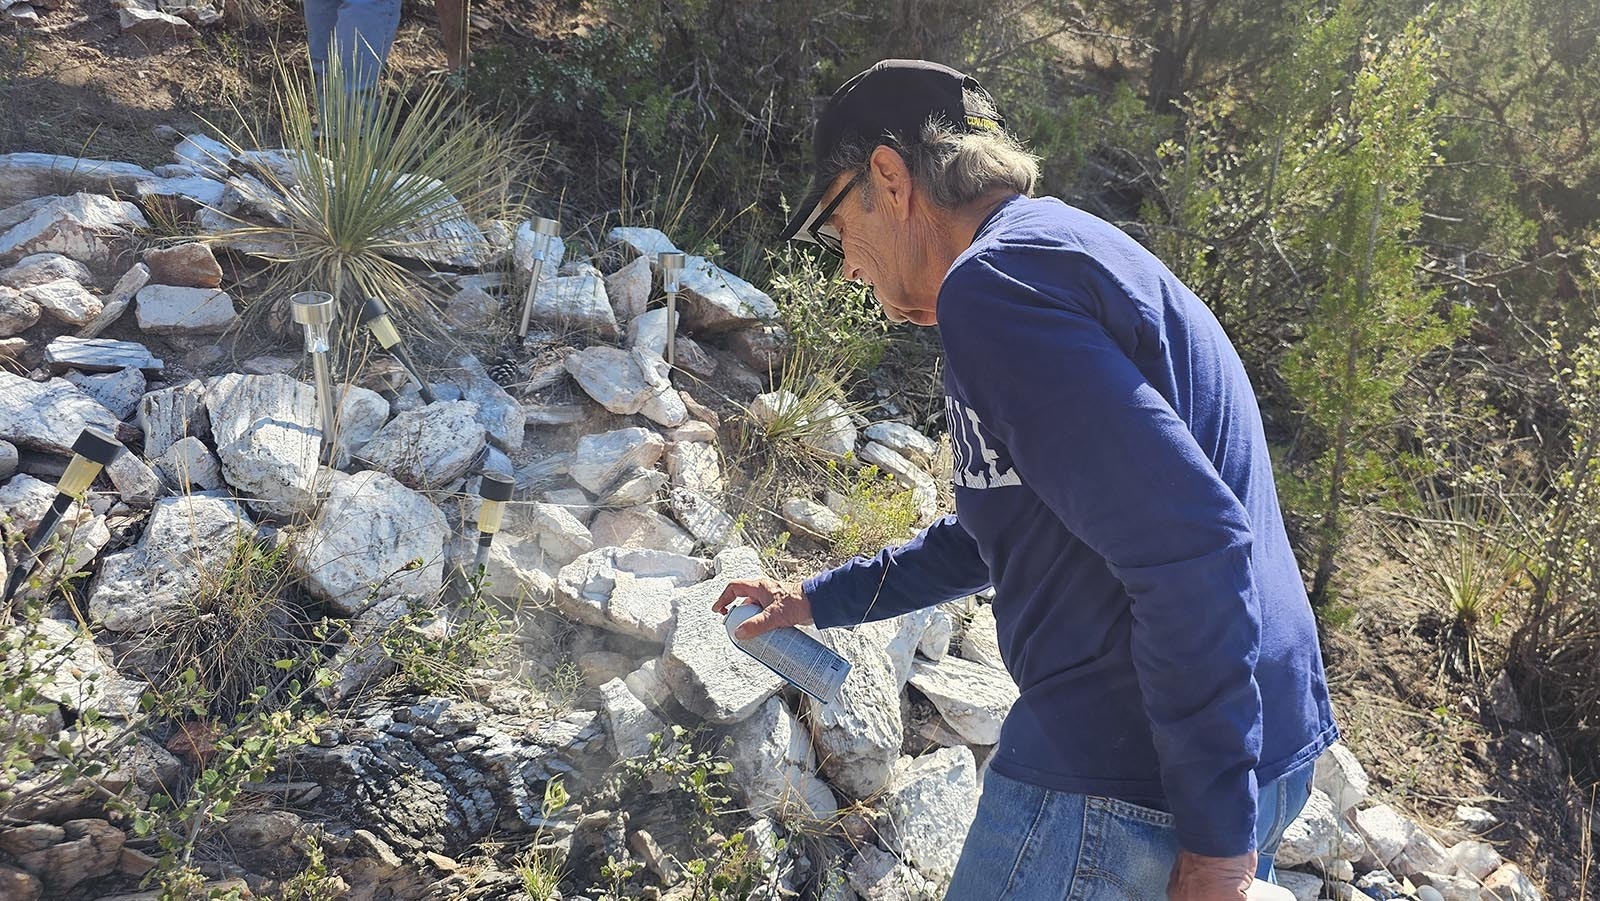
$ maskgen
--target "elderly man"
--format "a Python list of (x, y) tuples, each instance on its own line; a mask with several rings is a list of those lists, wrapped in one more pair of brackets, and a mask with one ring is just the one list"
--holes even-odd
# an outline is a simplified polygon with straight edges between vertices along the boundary
[(853, 626), (993, 588), (1000, 649), (1020, 692), (989, 765), (976, 815), (947, 896), (951, 899), (1238, 899), (1255, 877), (1269, 879), (1278, 838), (1308, 797), (1312, 764), (1336, 738), (1311, 609), (1283, 526), (1258, 407), (1241, 362), (1213, 314), (1161, 262), (1116, 227), (1053, 198), (1031, 198), (1038, 164), (1007, 132), (991, 98), (975, 80), (935, 63), (889, 59), (859, 74), (836, 92), (815, 126), (816, 177), (784, 236), (815, 242), (842, 257), (846, 276), (869, 284), (890, 319), (940, 328), (957, 509), (906, 544), (796, 583), (735, 582), (716, 603), (720, 611), (744, 597), (764, 608), (740, 629), (744, 638), (783, 625)]

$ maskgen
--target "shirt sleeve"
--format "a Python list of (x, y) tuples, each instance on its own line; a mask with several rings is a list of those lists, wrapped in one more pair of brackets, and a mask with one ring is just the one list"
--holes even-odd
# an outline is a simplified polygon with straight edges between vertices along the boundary
[[(1252, 537), (1246, 512), (1183, 422), (1098, 319), (1089, 313), (1091, 300), (1048, 294), (1011, 275), (1043, 265), (1040, 255), (1009, 254), (999, 259), (982, 254), (961, 264), (944, 283), (939, 312), (948, 365), (979, 416), (1009, 450), (1022, 482), (1051, 508), (1067, 529), (1104, 558), (1131, 600), (1131, 653), (1160, 763), (1161, 779), (1182, 848), (1206, 856), (1235, 856), (1254, 848), (1256, 776), (1261, 740), (1261, 703), (1254, 673), (1260, 643), (1260, 614), (1249, 561)], [(1061, 285), (1059, 272), (1047, 281)]]
[(909, 542), (868, 557), (858, 557), (838, 567), (815, 576), (803, 583), (803, 589), (811, 606), (813, 619), (818, 627), (853, 626), (865, 622), (884, 619), (970, 595), (989, 586), (989, 570), (975, 542), (954, 516), (946, 516), (929, 526)]

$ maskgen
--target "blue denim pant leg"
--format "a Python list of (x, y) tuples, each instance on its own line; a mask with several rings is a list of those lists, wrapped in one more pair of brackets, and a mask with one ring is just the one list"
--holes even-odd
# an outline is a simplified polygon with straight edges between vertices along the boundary
[[(1163, 898), (1179, 850), (1171, 814), (1119, 800), (1053, 791), (1008, 778), (991, 770), (986, 776), (983, 794), (947, 894), (946, 901), (1146, 901)], [(1260, 788), (1257, 838), (1261, 862), (1257, 878), (1271, 877), (1272, 857), (1288, 824), (1297, 816), (1309, 795), (1310, 767)]]
[(304, 14), (307, 28), (309, 53), (314, 77), (320, 85), (327, 69), (330, 52), (337, 52), (348, 91), (369, 90), (374, 87), (395, 37), (401, 15), (401, 0), (304, 0)]

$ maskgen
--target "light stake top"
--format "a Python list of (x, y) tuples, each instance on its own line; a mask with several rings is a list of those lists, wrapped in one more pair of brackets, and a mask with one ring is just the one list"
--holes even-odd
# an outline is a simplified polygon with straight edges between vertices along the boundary
[(327, 352), (329, 348), (329, 327), (338, 314), (333, 294), (325, 292), (312, 291), (296, 293), (290, 297), (293, 320), (305, 328), (306, 350), (310, 352)]
[(532, 221), (532, 230), (535, 237), (532, 250), (534, 259), (544, 260), (551, 243), (551, 239), (559, 234), (561, 230), (560, 221), (536, 216)]
[(384, 349), (390, 349), (400, 343), (401, 337), (389, 314), (385, 305), (378, 298), (371, 298), (364, 304), (360, 319), (368, 328)]
[(681, 289), (682, 272), (686, 262), (686, 254), (679, 252), (659, 252), (657, 262), (662, 274), (663, 290), (668, 293), (675, 294)]

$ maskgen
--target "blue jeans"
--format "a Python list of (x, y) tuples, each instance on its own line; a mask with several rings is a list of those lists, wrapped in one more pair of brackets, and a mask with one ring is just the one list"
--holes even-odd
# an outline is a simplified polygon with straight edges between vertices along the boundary
[(401, 15), (401, 0), (303, 0), (311, 65), (319, 97), (331, 51), (339, 54), (337, 61), (348, 91), (368, 91), (374, 88), (396, 34)]
[[(1179, 851), (1171, 814), (1119, 800), (1055, 791), (1010, 779), (991, 770), (986, 775), (981, 799), (945, 901), (1158, 901), (1166, 898), (1167, 885)], [(1257, 877), (1272, 882), (1272, 860), (1285, 829), (1298, 816), (1309, 796), (1313, 766), (1308, 765), (1260, 788), (1258, 797), (1257, 847), (1259, 858)]]

